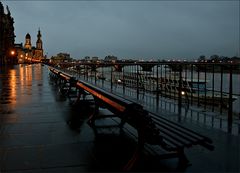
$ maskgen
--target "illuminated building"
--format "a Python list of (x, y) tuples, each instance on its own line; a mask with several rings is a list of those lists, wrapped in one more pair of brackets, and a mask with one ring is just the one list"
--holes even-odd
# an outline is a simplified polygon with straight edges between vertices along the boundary
[(58, 53), (57, 56), (52, 56), (50, 60), (51, 63), (53, 64), (57, 64), (65, 62), (71, 62), (72, 60), (72, 58), (71, 58), (69, 53)]
[(43, 43), (41, 37), (41, 32), (39, 28), (37, 36), (36, 47), (32, 46), (31, 41), (31, 37), (29, 33), (26, 34), (25, 39), (25, 43), (23, 48), (21, 44), (16, 45), (17, 50), (18, 54), (18, 62), (21, 63), (25, 63), (40, 62), (44, 59), (46, 58), (43, 54)]

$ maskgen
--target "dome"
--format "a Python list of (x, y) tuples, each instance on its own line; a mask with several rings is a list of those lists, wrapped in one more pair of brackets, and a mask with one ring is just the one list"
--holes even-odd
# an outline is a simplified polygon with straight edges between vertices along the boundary
[(31, 37), (29, 33), (27, 33), (25, 38), (27, 39), (31, 39)]

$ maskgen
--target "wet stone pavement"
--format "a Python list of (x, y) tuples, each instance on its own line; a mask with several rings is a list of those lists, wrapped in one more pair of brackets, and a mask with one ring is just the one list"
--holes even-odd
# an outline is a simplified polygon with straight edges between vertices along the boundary
[[(86, 122), (93, 109), (91, 104), (84, 104), (73, 107), (70, 103), (68, 99), (60, 95), (57, 88), (54, 83), (49, 80), (49, 74), (47, 66), (43, 66), (39, 64), (31, 65), (19, 65), (0, 69), (0, 172), (104, 172), (111, 171), (121, 172), (123, 167), (134, 152), (136, 144), (135, 140), (126, 134), (119, 135), (118, 130), (114, 128), (108, 129), (100, 129), (96, 135)], [(182, 172), (240, 172), (239, 164), (240, 162), (239, 156), (240, 152), (239, 146), (240, 142), (239, 136), (234, 136), (218, 130), (188, 122), (184, 122), (183, 124), (213, 139), (215, 147), (214, 151), (209, 151), (197, 146), (186, 150), (186, 154), (192, 165)], [(133, 171), (140, 172), (180, 172), (177, 168), (177, 159), (163, 160), (157, 160), (153, 157), (145, 155), (133, 169)], [(102, 124), (111, 123), (103, 120)]]

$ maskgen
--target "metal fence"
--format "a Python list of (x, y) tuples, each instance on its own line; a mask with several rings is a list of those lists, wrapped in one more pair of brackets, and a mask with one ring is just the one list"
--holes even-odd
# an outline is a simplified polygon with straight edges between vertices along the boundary
[(60, 64), (59, 67), (66, 70), (81, 79), (92, 83), (110, 91), (139, 102), (151, 111), (157, 112), (161, 111), (169, 115), (176, 115), (179, 122), (182, 118), (192, 120), (199, 122), (231, 132), (238, 134), (240, 133), (240, 65), (231, 63), (212, 63), (178, 62), (134, 62), (128, 63), (124, 62), (118, 63), (108, 63), (80, 63)]

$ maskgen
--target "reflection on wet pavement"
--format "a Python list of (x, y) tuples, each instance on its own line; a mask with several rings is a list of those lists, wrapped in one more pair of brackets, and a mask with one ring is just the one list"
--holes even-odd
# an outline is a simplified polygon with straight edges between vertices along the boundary
[[(105, 139), (101, 137), (96, 137), (93, 131), (86, 123), (87, 119), (92, 112), (91, 104), (84, 104), (71, 106), (67, 98), (61, 95), (55, 85), (49, 79), (48, 71), (47, 67), (39, 64), (21, 65), (10, 68), (6, 68), (1, 71), (0, 78), (0, 165), (1, 171), (26, 171), (28, 170), (45, 172), (47, 170), (50, 172), (54, 171), (61, 172), (69, 171), (112, 170), (118, 170), (121, 168), (119, 160), (126, 160), (125, 151), (120, 147), (124, 142), (126, 146), (128, 141), (121, 140), (113, 136)], [(114, 155), (114, 150), (120, 152), (122, 156)], [(108, 158), (110, 153), (114, 159)], [(107, 157), (109, 161), (105, 162)], [(106, 141), (108, 139), (111, 141)]]

